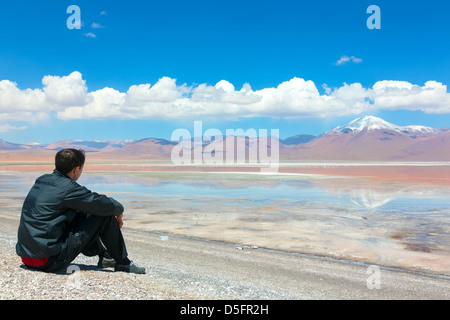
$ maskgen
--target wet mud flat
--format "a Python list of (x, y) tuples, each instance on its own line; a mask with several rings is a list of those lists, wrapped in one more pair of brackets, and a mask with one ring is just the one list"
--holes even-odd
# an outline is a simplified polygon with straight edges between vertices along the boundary
[[(242, 247), (266, 248), (291, 253), (303, 253), (351, 260), (445, 275), (450, 275), (450, 211), (450, 188), (438, 179), (420, 180), (365, 176), (333, 176), (322, 174), (287, 172), (269, 175), (263, 175), (253, 171), (171, 171), (141, 170), (143, 166), (137, 164), (138, 170), (116, 171), (109, 165), (107, 170), (86, 170), (79, 182), (92, 190), (115, 197), (125, 205), (127, 227), (138, 230), (151, 231), (235, 244)], [(35, 178), (50, 169), (39, 165), (31, 170), (29, 165), (22, 172), (12, 165), (0, 173), (0, 186), (2, 193), (0, 204), (4, 207), (18, 207)], [(125, 164), (129, 168), (136, 169), (136, 165)]]

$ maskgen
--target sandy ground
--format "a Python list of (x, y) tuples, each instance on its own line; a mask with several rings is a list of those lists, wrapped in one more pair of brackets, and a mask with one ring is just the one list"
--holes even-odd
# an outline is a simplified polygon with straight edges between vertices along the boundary
[(167, 234), (123, 228), (130, 258), (147, 269), (146, 275), (138, 275), (115, 272), (111, 269), (96, 269), (97, 258), (80, 255), (71, 266), (67, 273), (50, 274), (29, 270), (23, 266), (14, 249), (18, 219), (4, 218), (10, 216), (4, 209), (0, 209), (0, 257), (0, 299), (38, 300), (85, 299), (108, 300), (112, 299), (123, 300), (229, 300), (233, 299), (246, 300), (254, 300), (349, 299), (353, 300), (392, 299), (435, 299), (446, 300), (450, 298), (450, 277), (436, 276), (390, 268), (386, 268), (359, 263), (298, 254), (292, 254), (258, 248), (242, 247), (234, 244), (206, 241)]

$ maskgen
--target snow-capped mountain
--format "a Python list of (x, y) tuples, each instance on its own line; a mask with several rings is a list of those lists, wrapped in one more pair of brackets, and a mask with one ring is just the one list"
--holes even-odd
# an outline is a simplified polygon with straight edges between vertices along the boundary
[(380, 118), (372, 116), (365, 116), (356, 119), (345, 125), (336, 127), (325, 134), (349, 133), (350, 132), (354, 133), (361, 132), (365, 130), (369, 131), (378, 130), (389, 130), (405, 134), (431, 134), (438, 133), (442, 130), (418, 125), (403, 126), (399, 126), (388, 122)]
[(450, 131), (443, 129), (438, 129), (417, 125), (399, 126), (373, 116), (365, 116), (354, 120), (345, 125), (337, 127), (321, 135), (309, 143), (303, 145), (301, 150), (295, 155), (298, 159), (347, 160), (388, 161), (450, 161)]
[[(438, 129), (417, 125), (399, 126), (373, 116), (366, 116), (354, 120), (345, 125), (339, 126), (317, 137), (309, 136), (303, 140), (304, 135), (299, 135), (279, 141), (279, 159), (292, 161), (311, 160), (353, 160), (376, 161), (450, 161), (450, 128)], [(92, 157), (97, 159), (142, 160), (162, 160), (171, 161), (171, 154), (172, 148), (179, 143), (155, 138), (149, 138), (136, 141), (129, 140), (119, 141), (112, 140), (102, 141), (91, 141), (69, 140), (61, 141), (50, 144), (16, 144), (0, 140), (0, 159), (22, 159), (26, 158), (43, 159), (51, 158), (56, 150), (67, 147), (81, 148), (90, 153)], [(226, 149), (222, 139), (204, 142), (192, 145), (187, 141), (188, 145), (186, 150), (193, 148), (200, 148), (211, 151), (225, 153)], [(258, 138), (235, 138), (244, 142), (246, 150), (258, 142)]]

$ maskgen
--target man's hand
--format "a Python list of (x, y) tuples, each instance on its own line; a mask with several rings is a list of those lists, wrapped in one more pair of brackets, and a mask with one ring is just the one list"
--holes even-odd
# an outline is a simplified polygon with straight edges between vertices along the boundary
[(115, 216), (116, 219), (118, 223), (120, 229), (123, 225), (123, 214), (119, 215), (121, 216)]

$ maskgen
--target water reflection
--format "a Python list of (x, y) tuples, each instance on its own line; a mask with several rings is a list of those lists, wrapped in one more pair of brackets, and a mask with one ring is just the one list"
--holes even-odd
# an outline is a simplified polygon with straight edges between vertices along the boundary
[(450, 188), (441, 186), (421, 186), (403, 182), (355, 178), (326, 178), (318, 176), (285, 175), (263, 176), (248, 174), (179, 173), (173, 176), (156, 173), (123, 175), (89, 175), (85, 184), (92, 184), (92, 188), (115, 193), (126, 205), (130, 218), (129, 223), (135, 228), (161, 231), (229, 242), (350, 259), (354, 259), (450, 275)]
[(189, 196), (206, 197), (204, 198), (217, 197), (232, 199), (242, 198), (251, 201), (263, 201), (267, 202), (284, 200), (293, 202), (312, 201), (343, 203), (360, 208), (369, 209), (402, 210), (400, 203), (409, 202), (416, 202), (420, 207), (413, 206), (418, 210), (426, 211), (438, 207), (442, 209), (450, 208), (450, 186), (424, 186), (410, 185), (400, 181), (388, 181), (358, 178), (338, 178), (307, 175), (303, 176), (293, 175), (263, 176), (238, 173), (234, 174), (220, 173), (216, 174), (208, 173), (179, 173), (170, 177), (160, 173), (143, 173), (113, 174), (103, 173), (84, 175), (82, 183), (96, 190), (121, 194), (172, 196), (184, 197)]
[(428, 210), (432, 207), (438, 206), (444, 208), (449, 208), (450, 204), (450, 187), (446, 186), (422, 186), (410, 184), (403, 181), (390, 181), (370, 179), (354, 178), (345, 178), (343, 179), (316, 179), (315, 184), (324, 190), (337, 196), (347, 197), (353, 204), (362, 208), (371, 209), (375, 209), (379, 208), (388, 210), (396, 208), (399, 210), (405, 210), (398, 204), (407, 202), (411, 203), (414, 202), (418, 205), (417, 210)]
[[(93, 173), (86, 172), (78, 182), (92, 190), (112, 196), (122, 202), (126, 209), (126, 226), (139, 229), (159, 231), (288, 251), (302, 252), (348, 259), (357, 259), (385, 265), (390, 265), (450, 275), (450, 188), (446, 186), (431, 185), (423, 186), (402, 181), (393, 181), (357, 178), (337, 178), (309, 175), (264, 175), (237, 173), (142, 172), (126, 173), (115, 172)], [(28, 173), (0, 173), (0, 206), (20, 209), (21, 203), (36, 177)]]

